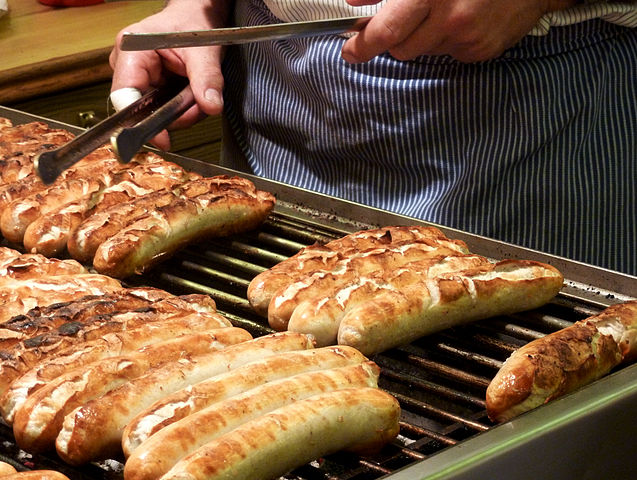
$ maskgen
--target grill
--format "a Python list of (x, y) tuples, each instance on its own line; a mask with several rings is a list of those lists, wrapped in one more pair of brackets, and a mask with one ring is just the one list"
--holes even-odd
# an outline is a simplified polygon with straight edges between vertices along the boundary
[[(402, 408), (401, 431), (397, 440), (373, 457), (366, 458), (339, 453), (304, 466), (284, 477), (292, 479), (338, 479), (349, 480), (438, 478), (461, 479), (499, 478), (505, 474), (517, 478), (586, 478), (630, 475), (630, 459), (636, 450), (631, 441), (631, 419), (637, 410), (637, 366), (625, 367), (577, 392), (497, 427), (486, 416), (484, 398), (487, 385), (505, 360), (517, 347), (596, 313), (611, 303), (632, 299), (637, 289), (636, 278), (442, 227), (448, 236), (466, 241), (473, 252), (493, 258), (525, 258), (549, 262), (561, 270), (567, 279), (563, 292), (549, 304), (531, 312), (496, 318), (445, 331), (372, 357), (382, 369), (380, 385), (398, 399)], [(422, 222), (246, 175), (260, 188), (277, 194), (276, 211), (257, 232), (190, 246), (142, 277), (133, 279), (133, 284), (156, 286), (176, 294), (203, 293), (212, 295), (221, 313), (256, 336), (272, 332), (265, 320), (254, 313), (246, 300), (246, 287), (256, 274), (297, 252), (303, 246), (336, 238), (353, 231), (385, 225), (418, 224)], [(3, 460), (33, 468), (54, 468), (74, 479), (120, 479), (122, 465), (117, 459), (77, 469), (66, 466), (52, 454), (33, 457), (16, 448), (10, 429), (0, 424), (2, 440), (0, 455)], [(205, 175), (235, 172), (184, 157), (168, 156), (172, 160)], [(0, 107), (0, 114), (18, 122), (33, 121), (35, 117)], [(48, 121), (54, 126), (71, 127)]]

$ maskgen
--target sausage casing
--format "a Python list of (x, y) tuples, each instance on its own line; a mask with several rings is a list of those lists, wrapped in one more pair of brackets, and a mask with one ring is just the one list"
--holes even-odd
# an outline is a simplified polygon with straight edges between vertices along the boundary
[(347, 388), (376, 387), (380, 369), (372, 361), (361, 364), (299, 374), (264, 384), (209, 406), (159, 431), (145, 442), (128, 458), (125, 469), (125, 480), (152, 480), (160, 477), (182, 458), (192, 453), (209, 442), (249, 421), (296, 401), (327, 392), (333, 392)]
[(361, 363), (367, 359), (358, 351), (350, 347), (335, 346), (314, 349), (281, 353), (252, 362), (224, 374), (215, 376), (167, 396), (156, 402), (129, 422), (124, 431), (122, 445), (124, 453), (127, 457), (143, 442), (159, 430), (215, 403), (239, 394), (263, 384), (302, 373), (318, 370), (322, 370)]
[(131, 354), (104, 359), (68, 372), (44, 386), (28, 397), (22, 406), (15, 413), (13, 428), (16, 441), (21, 448), (31, 452), (38, 452), (52, 448), (65, 416), (74, 409), (96, 398), (100, 398), (114, 389), (143, 375), (150, 369), (185, 358), (197, 357), (252, 338), (247, 331), (236, 328), (223, 328), (207, 332), (186, 335), (173, 339), (144, 347)]
[(599, 314), (580, 321), (568, 327), (530, 342), (514, 352), (506, 361), (489, 384), (486, 394), (487, 413), (493, 421), (503, 422), (572, 391), (605, 375), (618, 365), (637, 357), (637, 301), (610, 306)]
[[(285, 332), (253, 339), (209, 354), (191, 358), (186, 358), (151, 370), (146, 374), (115, 389), (100, 397), (86, 403), (65, 417), (63, 427), (56, 440), (57, 453), (68, 463), (76, 465), (103, 458), (120, 453), (123, 430), (134, 416), (164, 396), (215, 375), (229, 371), (242, 365), (279, 352), (314, 348), (311, 339), (304, 335), (290, 332)], [(96, 430), (102, 434), (95, 435)]]
[(213, 480), (231, 479), (235, 480), (257, 478), (264, 480), (274, 479), (293, 469), (317, 458), (342, 450), (361, 452), (375, 451), (394, 438), (399, 430), (400, 407), (394, 397), (384, 391), (374, 388), (357, 388), (330, 392), (314, 396), (291, 404), (247, 422), (205, 445), (180, 461), (163, 476), (162, 480)]
[(410, 342), (419, 337), (454, 326), (481, 319), (528, 310), (542, 306), (554, 297), (563, 286), (563, 276), (557, 269), (539, 262), (506, 260), (492, 265), (456, 273), (444, 274), (401, 290), (390, 289), (367, 302), (356, 305), (343, 315), (338, 332), (338, 343), (353, 346), (368, 355)]

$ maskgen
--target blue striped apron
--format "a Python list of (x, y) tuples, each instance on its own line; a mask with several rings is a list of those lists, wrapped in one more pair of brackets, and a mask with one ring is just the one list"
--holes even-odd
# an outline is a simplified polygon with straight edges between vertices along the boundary
[[(462, 64), (448, 57), (424, 57), (402, 63), (385, 54), (366, 64), (349, 65), (339, 57), (344, 38), (336, 36), (267, 42), (229, 48), (224, 65), (226, 113), (232, 132), (253, 174), (440, 224), (596, 265), (637, 275), (637, 31), (596, 20), (565, 27), (554, 27), (546, 37), (527, 37), (496, 60), (475, 64)], [(238, 25), (253, 25), (279, 22), (259, 0), (236, 1)]]

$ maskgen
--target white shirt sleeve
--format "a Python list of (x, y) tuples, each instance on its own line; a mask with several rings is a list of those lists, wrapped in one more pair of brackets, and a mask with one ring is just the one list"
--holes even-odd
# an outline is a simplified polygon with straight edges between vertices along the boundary
[(556, 26), (564, 26), (599, 18), (609, 22), (628, 27), (637, 27), (637, 3), (633, 2), (620, 2), (594, 1), (583, 4), (579, 4), (567, 9), (549, 13), (544, 15), (540, 20), (536, 26), (530, 33), (530, 35), (543, 35), (547, 34), (550, 28)]

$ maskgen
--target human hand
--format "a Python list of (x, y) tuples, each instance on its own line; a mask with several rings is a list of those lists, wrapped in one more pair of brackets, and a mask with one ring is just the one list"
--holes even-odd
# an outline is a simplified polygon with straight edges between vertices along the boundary
[[(345, 60), (352, 63), (364, 62), (386, 51), (398, 60), (409, 60), (421, 55), (449, 55), (462, 62), (477, 62), (497, 57), (508, 48), (512, 47), (534, 27), (543, 14), (576, 4), (575, 0), (388, 0), (362, 31), (348, 40), (341, 51)], [(381, 0), (346, 0), (350, 5), (357, 6), (376, 4)]]
[[(166, 73), (171, 72), (189, 78), (196, 104), (171, 125), (171, 128), (181, 128), (191, 125), (206, 115), (219, 115), (223, 108), (223, 78), (221, 70), (222, 47), (201, 47), (166, 49), (154, 51), (123, 51), (119, 48), (123, 32), (142, 33), (193, 30), (217, 28), (225, 25), (228, 13), (228, 1), (196, 0), (172, 0), (162, 11), (124, 29), (117, 35), (115, 47), (110, 55), (110, 65), (114, 69), (111, 92), (127, 87), (132, 87), (142, 92), (152, 87), (161, 85)], [(170, 138), (165, 130), (155, 137), (152, 142), (157, 147), (166, 150), (170, 148)]]

